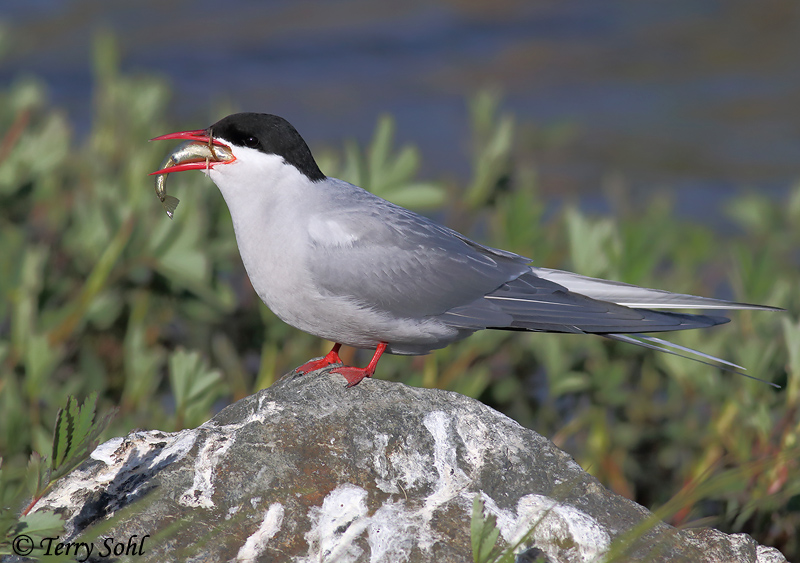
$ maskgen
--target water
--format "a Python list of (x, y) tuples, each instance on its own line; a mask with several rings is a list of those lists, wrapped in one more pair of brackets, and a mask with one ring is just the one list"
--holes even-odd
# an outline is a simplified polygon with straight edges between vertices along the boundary
[[(637, 199), (657, 189), (672, 191), (680, 213), (700, 221), (716, 215), (727, 196), (748, 188), (780, 197), (797, 178), (800, 159), (800, 9), (796, 0), (670, 0), (639, 2), (632, 0), (506, 0), (489, 4), (469, 0), (386, 2), (366, 0), (231, 2), (146, 1), (122, 4), (94, 0), (5, 2), (3, 20), (12, 27), (14, 40), (0, 63), (0, 81), (6, 83), (22, 73), (33, 73), (47, 82), (53, 102), (66, 108), (77, 130), (86, 129), (91, 111), (91, 39), (98, 29), (112, 30), (121, 42), (124, 71), (158, 73), (168, 79), (177, 93), (172, 103), (175, 118), (192, 127), (208, 126), (208, 109), (224, 100), (239, 109), (280, 114), (294, 123), (312, 147), (337, 146), (346, 138), (366, 143), (381, 112), (397, 116), (399, 141), (417, 144), (424, 152), (424, 177), (464, 179), (469, 175), (469, 132), (465, 99), (480, 88), (492, 87), (504, 92), (504, 108), (520, 117), (524, 129), (516, 152), (520, 159), (540, 167), (543, 192), (553, 198), (578, 197), (590, 207), (603, 208), (600, 186), (619, 177)], [(575, 130), (564, 144), (554, 147), (541, 146), (535, 131), (568, 122)]]

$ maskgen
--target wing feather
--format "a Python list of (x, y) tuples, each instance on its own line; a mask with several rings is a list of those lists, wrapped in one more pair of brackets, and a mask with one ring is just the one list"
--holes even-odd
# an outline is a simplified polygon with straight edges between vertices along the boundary
[[(309, 271), (313, 281), (321, 292), (337, 296), (345, 296), (364, 306), (405, 318), (431, 317), (476, 301), (503, 284), (529, 271), (530, 260), (516, 254), (482, 246), (439, 224), (359, 189), (348, 196), (347, 206), (331, 204), (318, 219), (338, 234), (331, 242), (312, 237), (312, 248), (307, 257)], [(491, 307), (481, 306), (483, 312), (489, 312)], [(495, 310), (494, 318), (498, 320), (499, 310)]]
[(595, 299), (611, 302), (628, 307), (657, 309), (661, 308), (674, 309), (685, 308), (709, 310), (714, 309), (726, 309), (782, 310), (778, 308), (703, 297), (642, 287), (615, 281), (593, 278), (565, 271), (542, 268), (531, 268), (535, 275), (562, 285), (572, 291)]

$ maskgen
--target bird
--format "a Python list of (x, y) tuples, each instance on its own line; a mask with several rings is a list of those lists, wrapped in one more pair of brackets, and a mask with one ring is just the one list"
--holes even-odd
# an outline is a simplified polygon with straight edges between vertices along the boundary
[[(150, 140), (183, 140), (223, 148), (232, 155), (229, 159), (179, 162), (152, 175), (200, 169), (217, 185), (229, 209), (240, 256), (256, 294), (283, 322), (334, 344), (330, 352), (295, 369), (300, 375), (331, 366), (351, 387), (374, 374), (382, 354), (423, 355), (485, 329), (590, 334), (686, 357), (733, 371), (742, 366), (645, 334), (705, 328), (728, 322), (728, 317), (663, 310), (668, 309), (726, 310), (737, 309), (775, 310), (779, 308), (669, 292), (532, 265), (532, 260), (516, 253), (486, 246), (430, 219), (381, 198), (351, 183), (324, 175), (303, 138), (287, 120), (273, 114), (246, 112), (229, 115), (205, 129), (165, 134)], [(375, 351), (366, 367), (345, 366), (338, 354), (342, 345)]]

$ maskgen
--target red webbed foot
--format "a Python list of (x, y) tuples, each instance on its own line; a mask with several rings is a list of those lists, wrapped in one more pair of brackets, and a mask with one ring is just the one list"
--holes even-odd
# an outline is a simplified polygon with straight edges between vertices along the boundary
[(297, 373), (303, 375), (316, 370), (335, 364), (341, 364), (343, 363), (338, 354), (339, 349), (341, 348), (341, 344), (335, 343), (332, 349), (325, 357), (315, 360), (311, 360), (300, 366), (295, 370)]
[(365, 368), (360, 368), (348, 366), (344, 366), (335, 368), (330, 371), (344, 376), (348, 383), (347, 388), (352, 387), (358, 384), (366, 377), (372, 377), (376, 369), (379, 359), (387, 347), (387, 343), (381, 342), (378, 345), (372, 359)]

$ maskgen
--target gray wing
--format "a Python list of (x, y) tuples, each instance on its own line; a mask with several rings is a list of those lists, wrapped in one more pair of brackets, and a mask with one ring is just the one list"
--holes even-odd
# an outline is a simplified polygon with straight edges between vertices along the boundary
[[(320, 291), (336, 296), (345, 296), (367, 307), (384, 311), (394, 316), (416, 318), (436, 316), (456, 307), (474, 302), (503, 284), (530, 271), (529, 259), (512, 253), (484, 247), (441, 225), (361, 190), (347, 193), (346, 205), (338, 205), (336, 200), (319, 216), (321, 221), (332, 222), (347, 235), (338, 242), (312, 238), (312, 249), (307, 265), (313, 281)], [(487, 314), (499, 323), (511, 320), (497, 308), (487, 307)]]
[(770, 308), (674, 293), (529, 266), (530, 260), (516, 254), (479, 245), (456, 232), (353, 186), (347, 185), (347, 197), (333, 198), (323, 216), (347, 234), (346, 243), (328, 243), (317, 239), (318, 252), (313, 253), (308, 265), (313, 279), (321, 290), (337, 296), (347, 296), (365, 306), (406, 318), (435, 317), (452, 326), (474, 330), (489, 328), (551, 332), (590, 333), (602, 335), (669, 331), (708, 327), (728, 322), (727, 317), (656, 311), (652, 308)]
[[(546, 332), (590, 333), (595, 334), (661, 332), (707, 327), (728, 322), (726, 317), (654, 311), (647, 309), (625, 307), (611, 302), (594, 299), (571, 291), (565, 287), (540, 277), (529, 271), (486, 295), (484, 299), (510, 316), (512, 320), (508, 325), (500, 327), (490, 326), (486, 328), (502, 328)], [(445, 313), (446, 317), (454, 312), (460, 315), (461, 323), (469, 313), (471, 307), (467, 306)]]
[[(538, 277), (533, 271), (507, 283), (474, 304), (455, 308), (441, 316), (456, 326), (474, 328), (488, 320), (484, 312), (484, 303), (489, 302), (501, 309), (512, 318), (512, 322), (499, 326), (485, 324), (486, 328), (551, 332), (591, 333), (614, 340), (682, 357), (729, 371), (780, 388), (775, 384), (741, 372), (744, 368), (728, 361), (693, 349), (639, 333), (672, 331), (708, 327), (728, 322), (727, 317), (655, 311), (650, 309), (632, 308), (605, 301), (590, 298), (572, 291), (551, 281)], [(702, 307), (708, 301), (712, 308), (722, 308), (723, 304), (732, 309), (752, 309), (781, 310), (776, 308), (716, 300), (618, 284), (632, 289), (636, 300), (644, 299), (662, 308), (662, 300), (676, 307)], [(630, 299), (623, 288), (609, 289), (615, 282), (597, 280), (603, 295), (615, 295), (622, 300)], [(581, 283), (584, 287), (591, 278), (584, 278)]]

